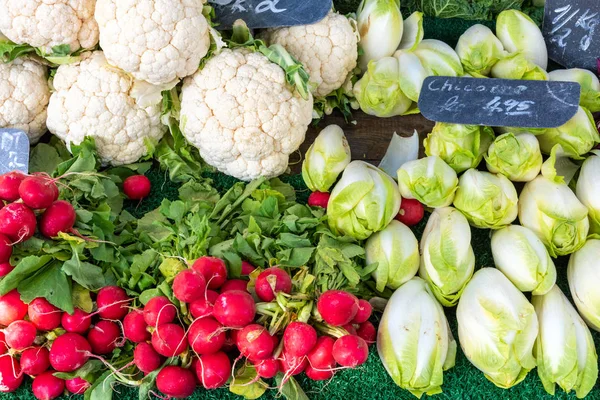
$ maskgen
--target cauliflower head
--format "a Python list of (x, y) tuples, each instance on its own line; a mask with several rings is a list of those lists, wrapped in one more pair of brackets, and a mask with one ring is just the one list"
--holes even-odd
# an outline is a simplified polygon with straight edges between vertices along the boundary
[(184, 80), (181, 99), (181, 124), (182, 132), (189, 142), (199, 149), (202, 158), (220, 171), (246, 181), (262, 176), (273, 177), (284, 173), (288, 165), (289, 155), (295, 151), (304, 140), (307, 128), (312, 119), (312, 96), (305, 100), (287, 84), (284, 71), (261, 54), (244, 49), (226, 49), (207, 62), (204, 68)]
[(32, 60), (24, 59), (18, 59), (6, 64), (0, 63), (0, 128), (13, 128), (20, 129), (26, 132), (31, 143), (35, 145), (46, 130), (47, 108), (50, 96), (50, 92), (47, 80), (47, 72), (46, 67)]
[(202, 13), (203, 9), (203, 1), (177, 0), (98, 0), (95, 14), (100, 30), (100, 44), (109, 63), (131, 73), (135, 78), (157, 85), (165, 84), (192, 74), (198, 69), (201, 59), (206, 55), (210, 47), (209, 25)]
[(98, 44), (98, 27), (94, 15), (96, 0), (0, 0), (0, 31), (13, 42), (19, 44), (25, 44), (43, 49), (46, 53), (51, 53), (53, 47), (60, 45), (69, 45), (72, 53), (81, 48), (92, 48)]
[(118, 165), (134, 163), (147, 153), (145, 140), (159, 141), (167, 129), (161, 122), (161, 109), (159, 105), (143, 108), (129, 95), (133, 84), (131, 77), (108, 64), (102, 51), (83, 54), (83, 59), (79, 64), (63, 65), (59, 67), (54, 78), (54, 90), (49, 101), (47, 125), (49, 130), (69, 145), (81, 143), (86, 136), (94, 137), (98, 153), (105, 164)]
[(352, 24), (348, 18), (332, 11), (322, 20), (314, 24), (265, 30), (261, 37), (269, 44), (280, 44), (293, 56), (304, 65), (311, 78), (311, 82), (317, 85), (312, 93), (317, 97), (322, 97), (327, 95), (343, 86), (348, 76), (357, 67), (358, 49), (358, 36)]

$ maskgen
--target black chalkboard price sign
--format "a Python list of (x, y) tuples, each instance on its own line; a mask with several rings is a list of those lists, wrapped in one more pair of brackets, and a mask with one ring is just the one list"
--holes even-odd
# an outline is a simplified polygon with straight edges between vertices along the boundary
[(533, 81), (498, 79), (487, 79), (444, 77), (429, 77), (424, 81), (419, 100), (419, 107), (423, 116), (432, 121), (462, 124), (511, 127), (540, 128), (551, 128), (561, 126), (574, 116), (578, 109), (581, 88), (578, 83), (566, 82)]
[(600, 57), (600, 0), (546, 0), (543, 28), (543, 32), (548, 49), (549, 58), (567, 68), (583, 68), (597, 72), (598, 66), (597, 61)]
[(29, 156), (29, 141), (28, 137), (24, 131), (16, 129), (0, 129), (0, 174), (2, 174), (16, 170), (26, 173), (28, 173)]
[(238, 18), (244, 20), (249, 28), (265, 28), (312, 24), (322, 20), (332, 8), (332, 0), (208, 0), (215, 10), (216, 18), (218, 24), (217, 29), (222, 30), (230, 29)]

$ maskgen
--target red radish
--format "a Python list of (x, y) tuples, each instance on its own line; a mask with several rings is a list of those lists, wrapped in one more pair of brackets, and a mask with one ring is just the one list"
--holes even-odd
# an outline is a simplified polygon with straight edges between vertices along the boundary
[(20, 356), (20, 365), (23, 373), (29, 375), (35, 376), (40, 374), (46, 371), (50, 366), (49, 355), (49, 351), (44, 347), (33, 347), (24, 350)]
[(403, 223), (408, 226), (413, 226), (419, 223), (423, 219), (424, 215), (424, 206), (418, 200), (414, 199), (407, 199), (403, 198), (401, 204), (400, 210), (395, 219)]
[(317, 369), (313, 367), (309, 364), (304, 371), (306, 375), (306, 376), (312, 380), (317, 381), (328, 380), (332, 378), (334, 374), (334, 370), (330, 369)]
[(239, 350), (237, 348), (237, 337), (240, 330), (233, 329), (228, 331), (226, 335), (226, 339), (224, 344), (222, 350), (226, 352), (231, 352), (235, 350)]
[(34, 235), (37, 223), (35, 215), (33, 211), (25, 205), (21, 203), (11, 203), (0, 209), (0, 233), (7, 236), (12, 242), (18, 243), (28, 240)]
[(0, 356), (0, 392), (8, 393), (13, 392), (18, 389), (21, 384), (23, 380), (24, 376), (21, 372), (21, 367), (16, 359), (9, 355)]
[(8, 237), (2, 234), (0, 234), (0, 263), (8, 263), (12, 254), (13, 249), (12, 248), (11, 242)]
[(212, 316), (213, 312), (213, 307), (214, 303), (219, 295), (216, 291), (211, 290), (207, 290), (204, 296), (204, 298), (190, 303), (189, 308), (190, 312), (195, 319), (207, 316)]
[(271, 267), (260, 273), (256, 280), (255, 289), (257, 295), (263, 302), (269, 302), (275, 299), (275, 293), (282, 291), (287, 294), (291, 293), (292, 287), (292, 280), (288, 273), (281, 269), (276, 267)]
[(177, 274), (172, 285), (174, 296), (179, 300), (185, 303), (189, 303), (204, 298), (204, 294), (206, 290), (206, 282), (203, 275), (191, 269), (187, 269)]
[(41, 374), (34, 378), (32, 385), (32, 391), (35, 397), (39, 400), (52, 400), (62, 395), (65, 389), (65, 383), (63, 379), (58, 378), (53, 375), (54, 371), (48, 371)]
[(27, 313), (28, 307), (25, 303), (21, 301), (20, 296), (16, 289), (13, 290), (2, 296), (0, 296), (0, 325), (7, 326), (11, 323), (17, 320), (22, 320)]
[(5, 340), (5, 336), (3, 332), (1, 330), (0, 333), (0, 355), (4, 354), (8, 351), (8, 347)]
[(193, 372), (187, 369), (177, 366), (165, 366), (158, 374), (156, 378), (156, 385), (159, 391), (166, 395), (169, 398), (176, 398), (174, 399), (186, 398), (192, 395), (196, 386), (196, 380)]
[(128, 303), (130, 300), (125, 291), (117, 286), (108, 286), (99, 290), (97, 294), (96, 301), (98, 308), (98, 313), (102, 319), (118, 320), (122, 320), (128, 312)]
[(71, 393), (76, 394), (80, 394), (80, 395), (84, 394), (91, 385), (89, 382), (79, 377), (74, 377), (76, 378), (66, 380), (65, 383), (66, 389)]
[(141, 200), (145, 198), (150, 194), (151, 188), (151, 184), (150, 179), (143, 175), (135, 175), (129, 177), (124, 180), (123, 185), (123, 192), (129, 199), (134, 200)]
[(308, 199), (308, 205), (312, 207), (319, 207), (324, 208), (326, 209), (329, 201), (330, 195), (329, 193), (316, 191), (311, 193)]
[(215, 257), (204, 256), (197, 259), (192, 266), (192, 269), (202, 274), (206, 281), (208, 289), (218, 289), (224, 284), (227, 279), (227, 269), (224, 261)]
[(41, 217), (39, 227), (41, 234), (48, 238), (55, 238), (61, 233), (68, 233), (73, 232), (73, 227), (76, 221), (76, 215), (74, 207), (68, 202), (63, 200), (59, 200), (51, 204), (44, 212)]
[(177, 310), (174, 304), (172, 304), (166, 296), (158, 296), (150, 299), (145, 306), (143, 313), (144, 319), (147, 325), (154, 327), (173, 322), (177, 315)]
[(19, 171), (14, 171), (0, 175), (0, 200), (11, 202), (15, 201), (19, 199), (19, 187), (21, 183), (27, 176)]
[(279, 367), (280, 367), (279, 363), (276, 359), (270, 358), (271, 359), (262, 360), (255, 363), (254, 366), (256, 370), (258, 375), (262, 378), (269, 379), (275, 377), (279, 371)]
[(147, 329), (147, 325), (145, 321), (143, 311), (136, 309), (126, 315), (123, 321), (123, 329), (125, 338), (135, 343), (145, 342), (151, 339), (151, 336)]
[(68, 332), (83, 334), (83, 333), (87, 332), (91, 324), (91, 319), (90, 314), (76, 307), (73, 314), (63, 313), (61, 319), (61, 324), (64, 329)]
[(342, 326), (342, 328), (346, 330), (349, 334), (354, 335), (358, 334), (357, 333), (357, 331), (353, 324), (349, 323)]
[(308, 361), (306, 357), (294, 357), (290, 355), (285, 351), (283, 351), (279, 359), (280, 366), (280, 370), (286, 374), (291, 376), (299, 374), (305, 370), (308, 365)]
[(333, 356), (337, 363), (344, 367), (348, 367), (353, 368), (366, 362), (368, 355), (368, 345), (363, 339), (355, 335), (345, 335), (335, 341), (332, 352)]
[(360, 299), (358, 303), (358, 309), (357, 313), (352, 321), (352, 323), (356, 324), (360, 324), (367, 321), (370, 317), (372, 313), (372, 307), (369, 302), (363, 299)]
[(249, 275), (256, 269), (253, 265), (246, 261), (242, 261), (241, 266), (241, 275), (245, 276)]
[(159, 325), (153, 333), (151, 341), (154, 348), (158, 354), (167, 357), (174, 357), (179, 355), (187, 349), (187, 346), (184, 329), (177, 324), (167, 324)]
[(335, 340), (328, 336), (322, 336), (318, 338), (317, 343), (307, 356), (310, 366), (317, 369), (326, 370), (334, 368), (336, 363), (332, 353)]
[(161, 366), (163, 361), (161, 357), (150, 344), (143, 342), (137, 345), (134, 350), (133, 360), (138, 369), (146, 374), (154, 371)]
[(228, 291), (236, 290), (247, 291), (248, 281), (243, 280), (239, 279), (232, 279), (227, 281), (222, 285), (220, 289), (220, 293), (222, 293)]
[(376, 329), (372, 323), (368, 321), (366, 321), (359, 325), (359, 327), (357, 330), (357, 335), (367, 342), (367, 344), (372, 344), (376, 342), (376, 335), (377, 337)]
[(236, 343), (239, 350), (242, 355), (251, 359), (254, 361), (267, 359), (272, 356), (274, 349), (274, 342), (268, 331), (264, 326), (256, 324), (250, 324), (245, 327), (237, 334)]
[(254, 320), (256, 309), (254, 301), (251, 295), (247, 292), (236, 290), (221, 293), (216, 300), (214, 306), (213, 315), (218, 321), (226, 327), (233, 328), (241, 328), (249, 324)]
[(50, 351), (50, 363), (53, 368), (60, 372), (72, 372), (79, 368), (88, 361), (91, 350), (91, 346), (83, 336), (75, 333), (66, 333), (54, 339)]
[(50, 177), (42, 175), (33, 175), (24, 179), (19, 186), (19, 195), (25, 205), (35, 210), (46, 209), (58, 198), (59, 193), (58, 188), (54, 182)]
[(13, 349), (18, 350), (22, 350), (32, 345), (35, 341), (37, 332), (34, 324), (28, 321), (19, 320), (11, 323), (4, 331), (6, 343)]
[(359, 302), (356, 296), (344, 291), (338, 290), (328, 290), (320, 296), (317, 302), (317, 308), (324, 321), (333, 326), (341, 326), (351, 322), (358, 312), (358, 306)]
[(38, 330), (45, 331), (49, 331), (61, 326), (62, 311), (50, 303), (44, 298), (39, 297), (33, 300), (28, 307), (28, 315), (31, 322), (35, 325)]
[(227, 381), (231, 375), (231, 362), (225, 353), (221, 352), (216, 352), (218, 353), (202, 355), (199, 359), (195, 366), (196, 368), (196, 375), (198, 380), (205, 389), (214, 389), (223, 386)]
[(294, 321), (287, 326), (284, 332), (283, 339), (284, 350), (292, 357), (302, 357), (307, 355), (317, 343), (317, 334), (315, 329), (310, 325), (306, 323), (298, 321)]
[(15, 268), (8, 262), (3, 262), (5, 263), (0, 263), (0, 278), (2, 278), (9, 274)]
[(221, 325), (218, 321), (211, 317), (204, 317), (194, 321), (189, 328), (188, 335), (188, 341), (192, 350), (196, 353), (201, 355), (215, 353), (221, 350), (226, 340), (226, 334), (222, 324)]
[(91, 346), (93, 353), (103, 355), (111, 353), (117, 346), (117, 344), (121, 335), (121, 331), (118, 325), (111, 321), (101, 320), (89, 331), (87, 339)]

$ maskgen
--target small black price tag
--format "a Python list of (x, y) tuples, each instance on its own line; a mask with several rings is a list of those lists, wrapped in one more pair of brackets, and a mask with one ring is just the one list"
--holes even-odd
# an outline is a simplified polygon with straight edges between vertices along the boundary
[(24, 131), (16, 129), (0, 129), (0, 174), (2, 174), (16, 170), (28, 174), (29, 156), (29, 139), (27, 135)]
[(424, 81), (419, 100), (419, 107), (423, 116), (432, 121), (462, 124), (534, 128), (551, 128), (561, 126), (573, 117), (578, 110), (581, 87), (578, 83), (566, 82), (536, 81), (497, 79), (486, 79), (446, 77), (429, 77)]
[(266, 28), (313, 24), (323, 19), (329, 12), (332, 8), (332, 0), (208, 0), (215, 9), (216, 19), (218, 24), (217, 29), (222, 30), (226, 30), (231, 28), (236, 20), (243, 19), (249, 28)]

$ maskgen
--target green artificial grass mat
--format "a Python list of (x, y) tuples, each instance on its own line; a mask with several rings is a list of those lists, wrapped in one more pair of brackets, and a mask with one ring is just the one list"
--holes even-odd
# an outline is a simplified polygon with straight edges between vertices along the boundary
[[(407, 400), (415, 398), (411, 393), (396, 386), (385, 370), (379, 359), (375, 346), (373, 346), (367, 363), (356, 369), (339, 371), (331, 381), (321, 382), (312, 381), (302, 374), (295, 378), (311, 400)], [(435, 396), (435, 399), (513, 400), (572, 399), (576, 398), (574, 393), (566, 394), (558, 387), (554, 397), (546, 393), (534, 368), (523, 382), (508, 390), (498, 388), (484, 377), (483, 373), (470, 364), (459, 347), (455, 367), (444, 373), (443, 393)], [(153, 168), (147, 174), (152, 183), (152, 191), (150, 197), (141, 203), (128, 202), (126, 206), (128, 210), (138, 216), (157, 207), (164, 198), (177, 199), (177, 186), (169, 181), (164, 173)], [(490, 245), (490, 230), (472, 229), (472, 245), (477, 258), (476, 269), (494, 266)], [(191, 398), (197, 400), (236, 400), (242, 398), (229, 392), (227, 387), (209, 391), (198, 388)], [(306, 201), (309, 193), (300, 175), (282, 176), (283, 180), (293, 185), (297, 191), (298, 201)], [(1, 400), (35, 400), (30, 388), (30, 382), (26, 382), (20, 389), (13, 393), (0, 395)], [(566, 276), (567, 258), (563, 257), (555, 261), (558, 272), (558, 283), (562, 290), (570, 297)], [(213, 181), (214, 187), (221, 191), (225, 191), (238, 180), (222, 174), (207, 174)], [(113, 398), (117, 400), (135, 400), (139, 397), (136, 389), (120, 386), (116, 386)], [(454, 336), (458, 340), (455, 308), (447, 308), (446, 311)], [(281, 398), (275, 390), (270, 390), (260, 399), (274, 399)], [(426, 219), (413, 229), (419, 240), (426, 223)], [(600, 400), (600, 387), (597, 385), (587, 398)], [(600, 334), (592, 332), (596, 344), (600, 343)], [(62, 398), (81, 398), (81, 396), (66, 396)], [(377, 323), (377, 315), (372, 321)], [(275, 386), (274, 382), (270, 381), (271, 386)]]

